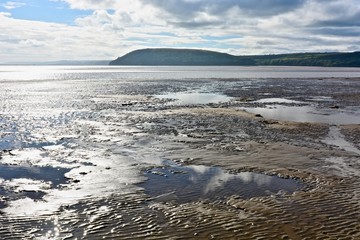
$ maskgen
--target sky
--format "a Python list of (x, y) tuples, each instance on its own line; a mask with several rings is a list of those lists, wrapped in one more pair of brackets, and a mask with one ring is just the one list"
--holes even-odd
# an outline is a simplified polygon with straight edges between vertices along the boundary
[(133, 50), (144, 48), (194, 48), (218, 51), (236, 55), (271, 54), (302, 52), (329, 52), (338, 51), (345, 52), (360, 51), (360, 0), (10, 0), (0, 0), (0, 63), (9, 62), (30, 62), (68, 60), (112, 60)]

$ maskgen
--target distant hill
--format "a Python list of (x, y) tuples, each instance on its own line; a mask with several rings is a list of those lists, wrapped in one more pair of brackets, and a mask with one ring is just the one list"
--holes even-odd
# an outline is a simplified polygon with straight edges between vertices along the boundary
[(335, 67), (360, 67), (360, 52), (354, 52), (350, 53), (304, 53), (288, 54), (274, 55), (270, 55), (248, 56), (255, 60), (258, 65), (281, 66), (312, 66)]
[(200, 50), (186, 49), (144, 49), (140, 50), (136, 50), (125, 55), (115, 60), (110, 62), (110, 65), (224, 65), (254, 65), (254, 62), (250, 59), (240, 59), (237, 57), (229, 54), (211, 51)]
[(137, 65), (172, 66), (202, 66), (256, 66), (260, 65), (265, 66), (314, 66), (337, 67), (360, 67), (360, 52), (346, 53), (300, 53), (290, 54), (268, 55), (236, 56), (220, 52), (192, 49), (177, 49), (161, 48), (159, 49), (143, 49), (133, 51), (108, 63), (111, 65)]

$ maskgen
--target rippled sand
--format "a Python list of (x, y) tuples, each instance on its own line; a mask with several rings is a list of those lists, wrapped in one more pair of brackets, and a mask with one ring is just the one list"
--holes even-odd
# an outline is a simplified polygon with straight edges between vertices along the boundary
[[(0, 231), (1, 239), (96, 239), (104, 238), (119, 239), (360, 239), (360, 157), (359, 152), (360, 124), (337, 124), (293, 122), (267, 118), (241, 110), (248, 107), (264, 107), (268, 102), (256, 101), (268, 97), (291, 99), (295, 101), (276, 101), (284, 104), (297, 105), (312, 97), (308, 104), (315, 104), (317, 108), (329, 109), (335, 105), (342, 111), (347, 107), (358, 107), (358, 98), (345, 95), (351, 91), (354, 97), (360, 90), (359, 79), (297, 80), (285, 80), (263, 79), (253, 82), (233, 79), (229, 80), (136, 81), (94, 80), (67, 80), (61, 81), (9, 81), (1, 83), (0, 136), (0, 165), (3, 172), (12, 168), (21, 171), (16, 175), (0, 175), (0, 206), (1, 210)], [(163, 169), (168, 161), (187, 166), (218, 167), (226, 177), (218, 178), (216, 184), (222, 183), (237, 173), (250, 172), (300, 181), (305, 185), (291, 194), (281, 191), (257, 195), (249, 198), (235, 189), (234, 194), (218, 199), (216, 194), (205, 200), (198, 194), (190, 201), (177, 201), (176, 191), (156, 196), (147, 195), (146, 182), (149, 169)], [(162, 99), (158, 95), (190, 89), (205, 89), (231, 97), (229, 101), (204, 103), (193, 105), (181, 104), (168, 98)], [(46, 168), (57, 169), (64, 178), (56, 179), (39, 173)]]

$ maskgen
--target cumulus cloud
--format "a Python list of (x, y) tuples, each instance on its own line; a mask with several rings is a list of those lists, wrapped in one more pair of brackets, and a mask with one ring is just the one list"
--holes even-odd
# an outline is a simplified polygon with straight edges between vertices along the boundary
[(89, 10), (109, 9), (113, 9), (117, 5), (119, 1), (113, 0), (50, 0), (56, 2), (56, 1), (61, 2), (65, 2), (69, 4), (72, 9)]
[(103, 32), (91, 27), (87, 28), (76, 26), (70, 26), (63, 24), (48, 23), (15, 19), (8, 16), (0, 15), (0, 26), (1, 30), (0, 37), (0, 59), (4, 62), (43, 61), (69, 59), (67, 60), (110, 59), (124, 52), (118, 51), (117, 49), (124, 51), (131, 48), (127, 43), (122, 41), (116, 33), (112, 32)]
[(249, 54), (270, 54), (279, 53), (315, 51), (351, 51), (360, 50), (360, 6), (357, 0), (262, 0), (256, 1), (244, 0), (122, 0), (51, 0), (67, 2), (71, 8), (92, 10), (91, 14), (78, 17), (72, 25), (27, 21), (15, 19), (8, 13), (0, 13), (0, 41), (2, 45), (1, 56), (13, 56), (17, 53), (31, 57), (31, 51), (36, 56), (52, 59), (112, 59), (129, 51), (140, 48), (149, 47), (166, 47), (199, 48), (214, 50), (238, 55)]

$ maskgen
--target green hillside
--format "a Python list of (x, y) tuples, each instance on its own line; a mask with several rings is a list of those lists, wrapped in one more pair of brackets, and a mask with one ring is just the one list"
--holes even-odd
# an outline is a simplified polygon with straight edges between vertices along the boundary
[(186, 66), (184, 65), (194, 66), (256, 66), (260, 65), (265, 66), (313, 66), (336, 67), (360, 67), (360, 52), (346, 53), (300, 53), (290, 54), (268, 55), (238, 56), (218, 52), (193, 49), (171, 49), (163, 48), (161, 49), (142, 49), (131, 52), (110, 62), (110, 65), (137, 65), (172, 66)]
[(313, 66), (336, 67), (360, 67), (360, 52), (354, 52), (352, 53), (303, 53), (291, 54), (273, 55), (251, 56), (248, 58), (254, 59), (257, 65), (282, 66)]
[(253, 60), (245, 58), (241, 59), (235, 56), (224, 53), (220, 53), (218, 52), (201, 50), (183, 49), (143, 49), (131, 52), (111, 62), (110, 61), (110, 65), (224, 65), (253, 65), (256, 63)]

